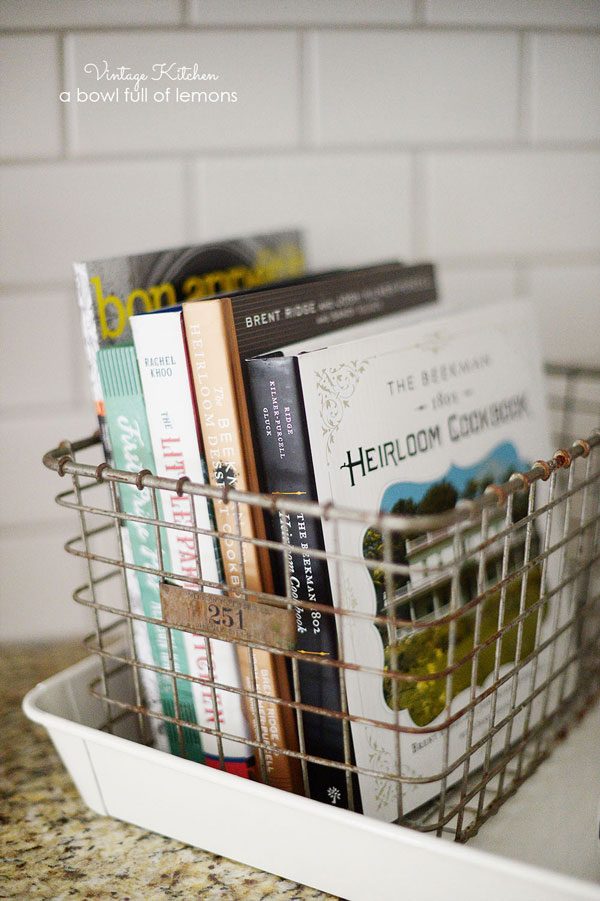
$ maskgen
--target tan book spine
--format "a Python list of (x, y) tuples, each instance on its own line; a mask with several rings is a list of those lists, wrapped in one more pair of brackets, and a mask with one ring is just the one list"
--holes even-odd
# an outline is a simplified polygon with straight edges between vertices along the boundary
[[(247, 416), (245, 398), (241, 397), (242, 417), (239, 412), (236, 372), (240, 368), (234, 334), (229, 334), (230, 303), (227, 299), (187, 302), (183, 307), (185, 329), (199, 419), (204, 445), (210, 484), (220, 487), (228, 486), (237, 490), (254, 490), (256, 483), (254, 458), (244, 452), (243, 431)], [(257, 547), (232, 538), (220, 540), (226, 581), (232, 593), (239, 594), (244, 587), (250, 591), (270, 591), (272, 582), (267, 557), (262, 557)], [(258, 694), (289, 700), (290, 693), (284, 658), (265, 651), (238, 646), (238, 657), (244, 689), (252, 691), (253, 673)], [(254, 738), (262, 734), (263, 740), (272, 746), (295, 750), (297, 743), (292, 710), (282, 705), (258, 702), (258, 724), (254, 704), (249, 700), (246, 707)], [(264, 526), (260, 510), (253, 511), (248, 505), (215, 501), (215, 519), (220, 533), (250, 537), (264, 537)], [(284, 790), (297, 791), (300, 785), (298, 760), (266, 750), (265, 761), (269, 783)], [(242, 566), (246, 581), (243, 585)]]

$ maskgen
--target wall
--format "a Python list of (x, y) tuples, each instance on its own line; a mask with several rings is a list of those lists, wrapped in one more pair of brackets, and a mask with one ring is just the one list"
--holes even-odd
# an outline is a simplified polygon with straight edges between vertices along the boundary
[[(599, 339), (600, 207), (600, 4), (594, 0), (354, 0), (189, 0), (103, 0), (5, 0), (0, 6), (0, 205), (3, 226), (0, 253), (1, 401), (0, 636), (16, 640), (80, 634), (88, 620), (67, 598), (84, 571), (60, 551), (73, 521), (52, 503), (59, 479), (42, 470), (41, 454), (63, 437), (78, 437), (94, 429), (70, 268), (72, 259), (119, 254), (289, 224), (306, 227), (312, 265), (365, 262), (392, 256), (433, 258), (439, 263), (441, 292), (446, 305), (531, 294), (538, 304), (548, 358), (597, 361)], [(108, 56), (111, 63), (143, 67), (156, 60), (199, 61), (206, 70), (222, 73), (241, 94), (237, 105), (213, 107), (59, 103), (58, 92), (84, 85), (82, 65)]]

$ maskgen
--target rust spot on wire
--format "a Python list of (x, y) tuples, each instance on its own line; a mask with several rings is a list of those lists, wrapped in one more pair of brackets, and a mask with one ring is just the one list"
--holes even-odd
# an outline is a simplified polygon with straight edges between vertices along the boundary
[(567, 450), (562, 448), (557, 450), (553, 456), (553, 460), (554, 460), (558, 468), (567, 468), (571, 465), (572, 459), (572, 454)]
[(589, 442), (583, 439), (579, 439), (574, 442), (574, 446), (580, 447), (582, 450), (582, 456), (585, 458), (589, 456), (591, 449)]
[(147, 469), (143, 469), (137, 473), (135, 482), (136, 486), (140, 492), (144, 488), (143, 484), (143, 480), (146, 475), (152, 475), (151, 471)]
[(175, 490), (176, 493), (180, 498), (183, 494), (185, 484), (190, 482), (190, 478), (184, 475), (177, 480)]
[(504, 506), (505, 502), (506, 504), (507, 496), (506, 491), (501, 486), (495, 485), (489, 485), (485, 490), (485, 494), (494, 495), (496, 499), (499, 506)]
[(544, 481), (548, 480), (552, 472), (552, 468), (550, 464), (546, 461), (540, 459), (535, 461), (532, 468), (541, 470), (544, 474), (540, 477)]
[(531, 484), (530, 478), (527, 474), (519, 472), (515, 472), (509, 477), (509, 482), (521, 482), (517, 489), (518, 490), (528, 490)]
[(107, 462), (102, 462), (96, 467), (95, 476), (97, 482), (101, 482), (103, 477), (103, 471), (110, 466)]
[(66, 464), (70, 462), (74, 462), (72, 456), (68, 454), (61, 456), (57, 462), (57, 471), (59, 476), (63, 477), (65, 475), (64, 468)]

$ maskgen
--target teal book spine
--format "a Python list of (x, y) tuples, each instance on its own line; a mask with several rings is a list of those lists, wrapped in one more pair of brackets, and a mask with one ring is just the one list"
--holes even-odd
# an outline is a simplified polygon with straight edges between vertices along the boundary
[[(127, 345), (101, 349), (96, 356), (105, 403), (106, 421), (116, 468), (131, 472), (147, 469), (154, 472), (155, 466), (137, 361), (133, 346)], [(159, 555), (155, 528), (147, 523), (127, 520), (126, 524), (131, 546), (133, 564), (158, 569)], [(173, 723), (165, 723), (170, 752), (200, 762), (204, 761), (200, 732), (190, 728), (182, 728), (184, 750), (180, 746), (178, 731)], [(151, 493), (148, 487), (140, 490), (134, 485), (118, 484), (122, 512), (153, 519), (153, 507)], [(151, 573), (136, 571), (143, 614), (152, 618), (162, 618), (159, 577)], [(152, 660), (147, 662), (165, 669), (170, 669), (167, 628), (148, 623), (147, 628)], [(176, 679), (180, 716), (188, 722), (198, 723), (191, 686), (188, 680)], [(159, 696), (163, 714), (173, 718), (176, 714), (173, 678), (162, 674), (157, 674)], [(174, 666), (178, 673), (189, 673), (189, 667), (183, 633), (171, 629)], [(163, 569), (170, 569), (167, 542), (163, 542)], [(157, 493), (158, 515), (162, 519), (160, 497)]]

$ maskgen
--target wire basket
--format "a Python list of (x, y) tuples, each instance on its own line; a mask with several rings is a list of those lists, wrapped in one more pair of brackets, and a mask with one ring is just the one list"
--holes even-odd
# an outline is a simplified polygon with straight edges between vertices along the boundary
[[(149, 744), (156, 740), (158, 726), (176, 733), (182, 757), (190, 730), (216, 738), (219, 767), (225, 768), (223, 741), (253, 747), (257, 778), (268, 782), (267, 756), (276, 753), (297, 761), (301, 791), (310, 797), (309, 766), (325, 765), (344, 771), (350, 808), (359, 809), (359, 779), (378, 779), (382, 791), (397, 798), (398, 824), (466, 842), (536, 768), (600, 692), (600, 503), (600, 384), (600, 371), (553, 365), (547, 367), (555, 431), (561, 450), (500, 485), (490, 484), (481, 495), (446, 512), (428, 516), (372, 515), (293, 499), (228, 491), (142, 472), (133, 473), (80, 461), (82, 454), (100, 452), (98, 436), (72, 443), (64, 442), (44, 456), (44, 465), (73, 483), (56, 501), (79, 514), (79, 534), (65, 545), (68, 552), (87, 561), (87, 581), (73, 593), (76, 602), (92, 609), (95, 627), (85, 644), (100, 659), (102, 676), (89, 687), (105, 708), (104, 728)], [(232, 595), (228, 586), (164, 569), (162, 550), (166, 529), (177, 528), (197, 543), (200, 535), (224, 538), (217, 530), (201, 530), (196, 524), (176, 526), (160, 518), (157, 497), (161, 491), (192, 497), (198, 494), (233, 506), (238, 526), (244, 509), (259, 508), (266, 516), (301, 513), (307, 518), (327, 518), (335, 531), (356, 522), (377, 536), (378, 554), (356, 558), (310, 549), (311, 558), (327, 560), (331, 577), (342, 580), (345, 566), (366, 566), (380, 586), (382, 602), (370, 620), (387, 642), (384, 667), (374, 670), (344, 656), (345, 618), (367, 617), (354, 609), (298, 600), (287, 577), (284, 593), (246, 591), (242, 561), (241, 586), (236, 596), (246, 602), (293, 617), (295, 607), (336, 619), (339, 637), (338, 658), (311, 658), (311, 665), (332, 668), (339, 679), (341, 707), (335, 711), (303, 703), (298, 671), (307, 658), (290, 643), (270, 640), (268, 634), (235, 633), (235, 643), (251, 651), (265, 651), (286, 661), (292, 696), (284, 698), (261, 693), (254, 678), (250, 690), (220, 682), (211, 654), (211, 639), (227, 639), (227, 629), (187, 624), (171, 612), (158, 619), (144, 615), (132, 594), (130, 573), (146, 572), (168, 583), (192, 582), (198, 590)], [(200, 680), (175, 668), (174, 634), (183, 630), (207, 638), (207, 675), (201, 680), (215, 711), (213, 727), (191, 722), (179, 697), (182, 685)], [(379, 678), (389, 707), (396, 712), (393, 726), (350, 714), (347, 701), (348, 678)], [(395, 753), (390, 761), (358, 766), (352, 753), (352, 730), (358, 726), (384, 728), (394, 733)], [(343, 760), (307, 753), (304, 731), (307, 714), (342, 723)], [(299, 744), (283, 748), (271, 744), (261, 728), (260, 705), (269, 702), (292, 712)], [(158, 566), (134, 565), (125, 545), (123, 524), (128, 520), (144, 524), (155, 537), (159, 549)], [(240, 695), (257, 728), (251, 736), (223, 731), (217, 709), (219, 691)], [(401, 758), (405, 741), (439, 746), (439, 765), (425, 773), (408, 771)], [(140, 649), (143, 624), (162, 628), (166, 643), (169, 667), (155, 666)], [(149, 702), (143, 688), (146, 673), (171, 680), (175, 708), (168, 715)], [(151, 493), (153, 516), (122, 513), (118, 486), (128, 484)], [(286, 561), (290, 554), (301, 561), (307, 549), (270, 540), (244, 537), (241, 528), (227, 539), (258, 546)], [(429, 801), (415, 806), (404, 803), (414, 786), (426, 786)], [(409, 726), (399, 712), (408, 709), (413, 720)]]

